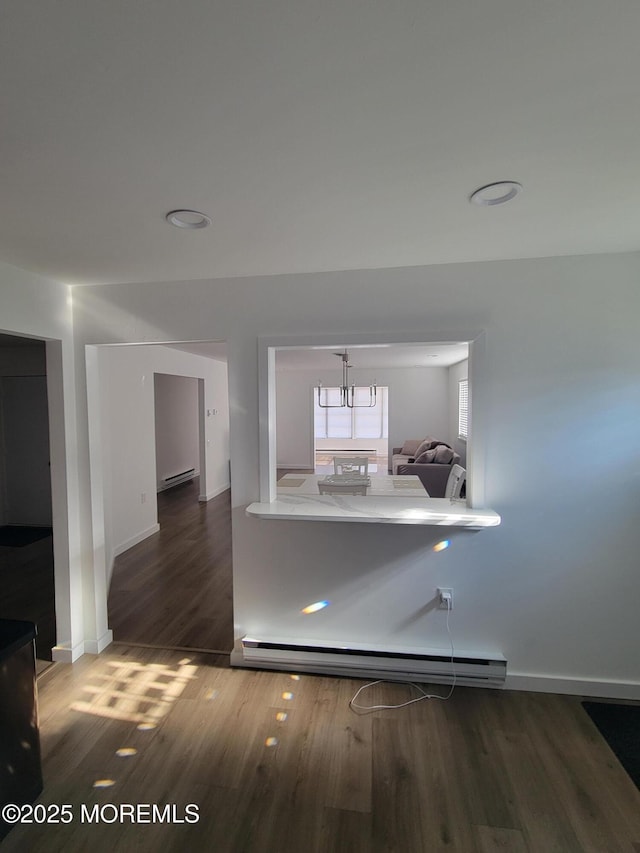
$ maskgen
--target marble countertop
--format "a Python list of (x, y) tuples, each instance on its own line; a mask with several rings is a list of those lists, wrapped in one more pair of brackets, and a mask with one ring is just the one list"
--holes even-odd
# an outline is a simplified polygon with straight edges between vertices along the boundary
[(292, 494), (279, 493), (276, 500), (270, 503), (255, 502), (247, 506), (246, 513), (250, 516), (262, 519), (286, 519), (293, 520), (408, 524), (468, 527), (476, 529), (497, 526), (501, 521), (500, 516), (491, 509), (470, 509), (464, 502), (441, 498), (418, 498), (391, 496), (371, 496)]
[[(417, 498), (422, 499), (429, 496), (417, 475), (401, 475), (391, 476), (385, 475), (379, 476), (373, 475), (368, 478), (366, 497), (376, 496)], [(319, 485), (317, 484), (333, 480), (326, 475), (310, 474), (294, 474), (290, 473), (283, 476), (277, 483), (277, 489), (278, 499), (282, 495), (320, 495)], [(333, 478), (334, 483), (341, 483), (340, 478)]]

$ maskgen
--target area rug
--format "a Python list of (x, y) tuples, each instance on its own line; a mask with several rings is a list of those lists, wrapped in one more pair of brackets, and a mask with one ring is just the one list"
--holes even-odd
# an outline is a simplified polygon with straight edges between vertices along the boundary
[(584, 701), (583, 706), (635, 784), (640, 790), (640, 706)]
[(0, 527), (0, 547), (23, 547), (51, 535), (53, 531), (51, 527), (20, 526), (10, 525)]

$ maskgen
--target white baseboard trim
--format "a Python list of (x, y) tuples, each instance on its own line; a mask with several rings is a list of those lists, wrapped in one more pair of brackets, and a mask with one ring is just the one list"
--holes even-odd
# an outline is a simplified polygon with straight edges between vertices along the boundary
[(228, 490), (230, 487), (230, 482), (215, 489), (211, 492), (206, 494), (200, 494), (198, 498), (198, 502), (207, 502), (217, 496)]
[(310, 462), (306, 464), (298, 464), (282, 462), (278, 461), (276, 468), (284, 468), (298, 470), (306, 470), (314, 468), (314, 463)]
[(99, 654), (113, 642), (113, 634), (111, 630), (107, 630), (97, 641), (85, 641), (85, 653), (95, 655)]
[(230, 667), (242, 667), (244, 664), (244, 658), (242, 648), (238, 648), (234, 646), (234, 648), (230, 654)]
[(126, 551), (130, 548), (152, 535), (156, 533), (160, 530), (160, 525), (157, 523), (147, 529), (139, 533), (117, 546), (113, 550), (113, 559)]
[(72, 663), (81, 657), (85, 652), (85, 644), (82, 642), (73, 647), (57, 645), (52, 648), (52, 660), (55, 662)]
[(623, 699), (640, 700), (640, 683), (602, 680), (587, 680), (562, 677), (518, 674), (507, 674), (504, 689), (572, 695), (599, 698)]

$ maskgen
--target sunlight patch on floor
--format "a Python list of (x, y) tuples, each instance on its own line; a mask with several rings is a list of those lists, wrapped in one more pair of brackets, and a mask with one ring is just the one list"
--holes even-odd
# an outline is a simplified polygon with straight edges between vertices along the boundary
[(167, 714), (190, 680), (196, 677), (197, 666), (181, 663), (174, 666), (158, 664), (142, 664), (132, 661), (114, 661), (108, 661), (109, 672), (93, 676), (92, 680), (82, 688), (87, 695), (84, 701), (76, 701), (71, 706), (72, 710), (108, 718), (129, 721), (152, 727)]

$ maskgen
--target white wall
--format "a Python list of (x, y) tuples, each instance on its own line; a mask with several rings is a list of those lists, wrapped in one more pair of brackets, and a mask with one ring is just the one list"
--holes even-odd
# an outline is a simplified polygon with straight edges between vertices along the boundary
[[(502, 651), (509, 660), (510, 684), (619, 695), (638, 689), (637, 649), (640, 645), (640, 574), (637, 570), (640, 535), (636, 517), (640, 499), (640, 357), (635, 330), (640, 309), (640, 254), (623, 254), (213, 281), (120, 285), (74, 289), (78, 343), (226, 338), (229, 363), (233, 520), (234, 602), (236, 633), (447, 648), (443, 614), (432, 607), (436, 585), (453, 586), (455, 606), (450, 625), (459, 648)], [(485, 329), (487, 384), (473, 390), (487, 410), (485, 503), (502, 514), (502, 526), (480, 531), (450, 530), (451, 548), (434, 554), (439, 528), (259, 520), (246, 517), (244, 507), (259, 496), (257, 339), (260, 335), (365, 333), (383, 329), (420, 335), (432, 329)], [(320, 599), (331, 600), (331, 606), (311, 616), (301, 616), (300, 607)], [(83, 502), (90, 499), (85, 468), (81, 480)], [(78, 438), (88, 459), (86, 432)]]
[(156, 473), (156, 487), (158, 491), (165, 489), (164, 478), (173, 476), (187, 470), (195, 469), (195, 475), (199, 475), (199, 427), (198, 382), (196, 378), (155, 373), (154, 378), (155, 406)]
[[(392, 448), (403, 444), (406, 438), (422, 438), (429, 435), (448, 441), (449, 428), (448, 375), (447, 368), (417, 368), (351, 369), (350, 378), (354, 384), (368, 386), (374, 379), (379, 386), (389, 386), (389, 455)], [(336, 385), (342, 378), (337, 368), (333, 371), (283, 370), (277, 371), (276, 402), (278, 463), (279, 467), (313, 467), (313, 410), (312, 393), (319, 380), (326, 386)]]
[(276, 391), (277, 452), (277, 466), (284, 468), (314, 468), (314, 451), (313, 428), (314, 423), (312, 389), (320, 378), (316, 373), (312, 378), (309, 371), (277, 370)]
[(111, 575), (114, 557), (158, 530), (156, 493), (157, 489), (155, 433), (154, 375), (159, 373), (181, 378), (191, 377), (204, 380), (205, 408), (219, 413), (205, 418), (206, 465), (200, 476), (201, 499), (209, 499), (229, 487), (229, 432), (226, 366), (223, 362), (162, 346), (138, 346), (134, 347), (97, 347), (98, 370), (95, 419), (100, 421), (100, 434), (93, 437), (94, 451), (99, 444), (98, 461), (102, 468), (104, 503), (104, 556), (107, 585)]
[(380, 371), (380, 383), (389, 385), (389, 448), (401, 446), (406, 439), (415, 439), (431, 436), (448, 442), (448, 392), (446, 368), (423, 368), (418, 367)]
[[(0, 262), (0, 331), (46, 340), (47, 383), (50, 430), (51, 479), (53, 512), (55, 579), (55, 601), (57, 642), (53, 659), (68, 660), (84, 652), (87, 632), (92, 633), (85, 619), (86, 609), (82, 591), (93, 588), (92, 563), (82, 565), (79, 494), (75, 392), (75, 372), (72, 330), (71, 293), (68, 286)], [(88, 472), (85, 465), (82, 472), (86, 485)], [(82, 423), (86, 437), (86, 417)], [(91, 537), (91, 532), (85, 526), (85, 534)]]
[[(468, 359), (451, 366), (448, 370), (449, 420), (449, 428), (450, 444), (454, 448), (461, 458), (460, 464), (466, 468), (467, 442), (458, 438), (458, 403), (459, 381), (463, 379), (468, 379)], [(471, 434), (468, 439), (472, 441)]]

